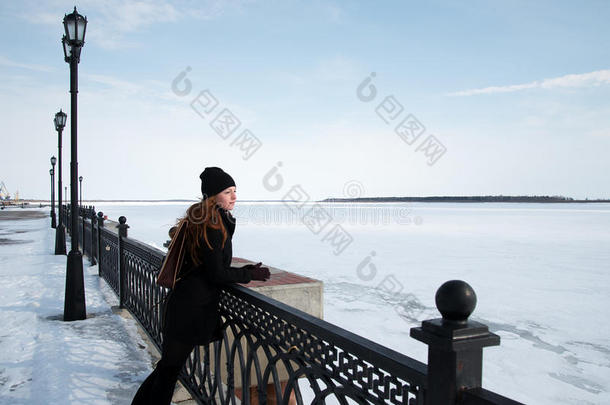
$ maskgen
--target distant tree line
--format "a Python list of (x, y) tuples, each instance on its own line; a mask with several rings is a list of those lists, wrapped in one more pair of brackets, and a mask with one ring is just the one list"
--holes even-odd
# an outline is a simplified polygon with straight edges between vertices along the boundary
[(327, 198), (322, 202), (534, 202), (546, 203), (585, 202), (610, 202), (610, 200), (576, 200), (570, 197), (560, 196), (510, 196), (499, 195), (495, 196), (440, 196), (418, 197), (371, 197), (349, 198)]

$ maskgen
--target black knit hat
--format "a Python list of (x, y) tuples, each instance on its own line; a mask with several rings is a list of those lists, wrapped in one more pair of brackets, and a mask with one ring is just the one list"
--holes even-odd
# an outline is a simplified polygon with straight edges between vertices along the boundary
[(204, 200), (219, 193), (228, 187), (235, 186), (235, 183), (232, 177), (220, 168), (216, 167), (206, 167), (204, 171), (199, 176), (202, 182), (201, 189)]

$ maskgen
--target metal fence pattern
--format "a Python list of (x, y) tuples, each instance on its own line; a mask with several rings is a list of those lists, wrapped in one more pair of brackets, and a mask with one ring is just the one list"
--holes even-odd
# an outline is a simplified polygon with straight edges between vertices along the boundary
[(118, 261), (119, 257), (118, 240), (118, 235), (105, 228), (101, 227), (99, 229), (100, 241), (99, 250), (101, 255), (97, 258), (99, 265), (99, 270), (100, 274), (114, 291), (119, 296), (119, 266)]
[(124, 305), (139, 321), (159, 348), (161, 344), (161, 333), (163, 306), (168, 290), (156, 284), (157, 273), (161, 267), (164, 257), (164, 252), (130, 238), (124, 238), (123, 255), (125, 274)]

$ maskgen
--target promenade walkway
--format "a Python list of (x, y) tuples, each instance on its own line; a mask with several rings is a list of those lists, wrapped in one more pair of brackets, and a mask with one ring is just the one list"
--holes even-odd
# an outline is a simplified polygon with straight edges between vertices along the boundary
[(139, 334), (135, 320), (118, 315), (113, 309), (118, 303), (116, 296), (97, 274), (97, 266), (89, 266), (88, 258), (84, 258), (85, 286), (88, 318), (82, 321), (63, 322), (66, 256), (54, 254), (55, 229), (50, 228), (49, 210), (12, 208), (0, 211), (0, 404), (12, 405), (25, 404), (129, 404), (139, 384), (151, 370), (154, 359), (148, 352), (146, 343)]

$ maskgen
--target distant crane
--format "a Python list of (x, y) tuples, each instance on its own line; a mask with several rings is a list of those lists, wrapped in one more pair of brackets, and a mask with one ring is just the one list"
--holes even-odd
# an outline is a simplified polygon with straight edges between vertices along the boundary
[(7, 188), (6, 187), (4, 182), (2, 181), (0, 181), (0, 200), (2, 200), (6, 201), (10, 200), (10, 195)]

